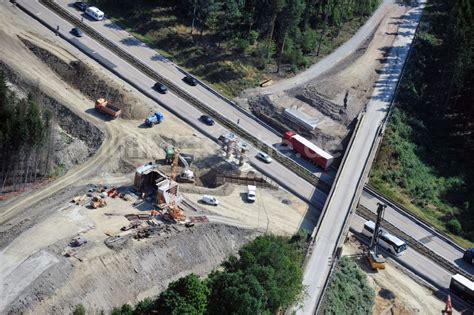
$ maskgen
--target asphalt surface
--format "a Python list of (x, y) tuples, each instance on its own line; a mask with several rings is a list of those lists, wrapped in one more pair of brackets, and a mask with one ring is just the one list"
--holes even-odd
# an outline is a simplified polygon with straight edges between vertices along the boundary
[[(360, 132), (357, 137), (353, 152), (350, 153), (350, 166), (344, 170), (344, 184), (338, 183), (338, 202), (331, 205), (330, 215), (325, 222), (316, 242), (316, 246), (310, 259), (312, 267), (305, 274), (305, 284), (311, 289), (313, 301), (328, 270), (319, 266), (326, 267), (334, 248), (335, 240), (333, 236), (338, 229), (338, 219), (343, 218), (341, 214), (354, 186), (354, 180), (358, 178), (357, 172), (361, 167), (362, 158), (367, 151), (379, 123), (383, 117), (397, 80), (397, 71), (401, 66), (401, 59), (406, 51), (407, 36), (399, 36), (386, 71), (382, 74), (373, 97), (368, 106), (368, 112)], [(59, 25), (62, 36), (100, 62), (118, 75), (125, 78), (136, 86), (145, 90), (145, 95), (157, 101), (156, 109), (159, 110), (161, 106), (177, 109), (180, 113), (185, 113), (186, 121), (200, 131), (214, 139), (227, 131), (220, 124), (210, 127), (202, 124), (197, 120), (202, 114), (194, 107), (171, 93), (164, 95), (155, 92), (151, 87), (155, 82), (88, 37), (76, 38), (68, 33), (72, 26), (36, 2), (37, 1), (20, 1), (30, 11), (35, 12), (52, 26)], [(251, 149), (250, 162), (267, 175), (275, 179), (283, 180), (286, 188), (312, 204), (307, 214), (313, 221), (317, 220), (326, 199), (326, 195), (275, 161), (269, 165), (255, 159), (254, 155), (259, 150)], [(184, 75), (172, 63), (161, 57), (154, 51), (132, 38), (128, 34), (107, 22), (90, 22), (98, 30), (107, 32), (107, 36), (117, 36), (116, 41), (123, 42), (124, 49), (142, 57), (141, 50), (146, 50), (149, 58), (143, 57), (147, 62), (163, 71), (172, 73), (179, 83)], [(427, 245), (441, 255), (451, 257), (455, 261), (459, 251), (454, 248), (445, 250), (447, 246), (427, 231), (421, 232), (414, 222), (397, 212), (386, 209), (386, 219), (398, 227), (406, 229), (407, 234), (415, 235), (417, 239), (425, 239)], [(233, 114), (240, 118), (240, 125), (246, 129), (259, 131), (263, 129), (269, 143), (280, 139), (253, 119), (249, 118), (239, 110), (227, 104), (225, 113)], [(196, 95), (209, 93), (204, 87), (189, 87), (183, 81), (181, 86)], [(373, 197), (363, 195), (360, 203), (370, 209), (375, 210)], [(225, 104), (219, 97), (207, 95), (201, 98), (213, 103)], [(426, 264), (415, 264), (422, 270), (435, 270), (431, 261)], [(411, 22), (402, 26), (414, 28), (413, 20), (416, 16), (410, 15)], [(311, 310), (311, 302), (307, 299), (304, 310)], [(74, 8), (68, 7), (70, 11), (80, 15)]]
[[(405, 213), (401, 213), (403, 210), (389, 201), (385, 200), (387, 206), (384, 218), (389, 222), (424, 245), (453, 264), (466, 271), (474, 275), (474, 266), (471, 265), (463, 261), (462, 258), (465, 249), (455, 244), (446, 237), (434, 230), (434, 229), (413, 217)], [(376, 214), (377, 204), (383, 200), (368, 191), (364, 190), (360, 199), (360, 203)]]
[(298, 74), (291, 78), (279, 81), (274, 83), (268, 87), (260, 88), (250, 91), (250, 94), (254, 93), (259, 94), (271, 94), (280, 91), (289, 89), (308, 82), (314, 79), (334, 67), (334, 65), (346, 58), (360, 46), (364, 43), (364, 42), (374, 31), (380, 22), (386, 14), (387, 6), (394, 3), (394, 0), (384, 0), (382, 4), (379, 7), (363, 26), (347, 41), (339, 47), (331, 54), (323, 58), (315, 64), (306, 70)]
[(235, 123), (239, 122), (239, 126), (258, 138), (266, 144), (275, 148), (318, 176), (324, 176), (322, 177), (330, 183), (335, 172), (333, 171), (325, 172), (320, 168), (299, 157), (295, 153), (283, 149), (278, 146), (281, 142), (281, 134), (272, 129), (272, 128), (236, 106), (228, 102), (222, 97), (209, 90), (205, 85), (199, 84), (193, 87), (189, 85), (182, 80), (185, 76), (185, 72), (175, 64), (158, 53), (153, 49), (135, 38), (115, 24), (110, 20), (96, 21), (92, 20), (82, 12), (78, 10), (68, 0), (57, 0), (56, 2), (71, 13), (93, 28), (118, 47), (134, 56), (147, 66), (169, 79), (181, 89), (186, 91), (205, 104), (218, 112)]
[(367, 111), (355, 136), (352, 148), (347, 154), (345, 167), (340, 172), (339, 176), (333, 185), (334, 192), (325, 205), (325, 214), (322, 219), (318, 233), (312, 247), (312, 251), (305, 265), (303, 284), (307, 287), (307, 294), (300, 308), (296, 310), (296, 314), (312, 314), (315, 310), (331, 268), (331, 261), (339, 240), (339, 234), (344, 227), (347, 213), (351, 211), (360, 181), (366, 182), (364, 170), (369, 158), (373, 141), (378, 137), (379, 128), (387, 113), (392, 99), (417, 26), (423, 10), (419, 7), (409, 10), (402, 19), (397, 36), (383, 67), (379, 78), (375, 85), (373, 94), (367, 106)]
[[(52, 12), (41, 5), (36, 1), (18, 1), (22, 5), (48, 23), (54, 30), (58, 24), (60, 35), (72, 44), (74, 44), (80, 41), (80, 45), (75, 47), (82, 49), (86, 48), (83, 52), (88, 54), (91, 58), (100, 57), (95, 61), (107, 60), (107, 63), (102, 65), (112, 64), (115, 66), (109, 70), (121, 77), (126, 79), (129, 83), (157, 102), (156, 107), (157, 112), (164, 107), (173, 112), (177, 112), (185, 122), (191, 125), (204, 134), (215, 140), (221, 135), (228, 132), (226, 129), (217, 123), (213, 126), (208, 126), (199, 121), (199, 117), (203, 114), (193, 106), (170, 92), (166, 94), (161, 94), (152, 89), (155, 82), (151, 79), (117, 56), (112, 52), (106, 49), (94, 40), (85, 35), (78, 39), (69, 32), (73, 26)], [(249, 161), (268, 176), (281, 183), (281, 178), (284, 178), (284, 187), (298, 196), (311, 204), (308, 215), (317, 218), (318, 214), (324, 203), (326, 194), (319, 190), (298, 176), (276, 161), (274, 161), (270, 164), (266, 164), (255, 158), (255, 156), (259, 150), (252, 147), (248, 155)], [(244, 123), (245, 119), (245, 115), (241, 115), (240, 126), (246, 126), (256, 135), (258, 135), (257, 130), (264, 130), (268, 134), (274, 135), (250, 118), (248, 125)], [(200, 87), (191, 87), (186, 85), (186, 88), (193, 89)]]
[[(428, 281), (433, 285), (442, 288), (448, 288), (449, 286), (451, 275), (448, 271), (435, 264), (428, 258), (422, 255), (409, 247), (400, 257), (396, 257), (383, 250), (380, 253), (386, 257), (389, 257), (415, 271), (419, 276)], [(363, 226), (366, 221), (362, 218), (355, 215), (351, 222), (351, 228), (358, 232), (362, 231)]]

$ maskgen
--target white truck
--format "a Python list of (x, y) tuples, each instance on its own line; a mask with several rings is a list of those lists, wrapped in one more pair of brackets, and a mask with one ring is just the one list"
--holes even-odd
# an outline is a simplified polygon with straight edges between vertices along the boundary
[(248, 202), (252, 202), (251, 203), (255, 202), (256, 198), (256, 186), (254, 185), (248, 185), (247, 190), (247, 198)]

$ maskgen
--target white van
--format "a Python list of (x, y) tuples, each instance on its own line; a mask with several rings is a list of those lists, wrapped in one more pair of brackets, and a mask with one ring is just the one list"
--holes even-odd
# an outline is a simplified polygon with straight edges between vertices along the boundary
[(85, 13), (94, 19), (98, 21), (102, 20), (104, 17), (104, 13), (96, 7), (91, 6), (93, 7), (88, 7), (85, 11)]
[(254, 185), (248, 185), (247, 190), (247, 201), (252, 203), (255, 202), (256, 198), (256, 186)]
[(218, 206), (219, 202), (215, 197), (208, 195), (204, 195), (202, 198), (202, 202), (203, 202), (210, 205)]

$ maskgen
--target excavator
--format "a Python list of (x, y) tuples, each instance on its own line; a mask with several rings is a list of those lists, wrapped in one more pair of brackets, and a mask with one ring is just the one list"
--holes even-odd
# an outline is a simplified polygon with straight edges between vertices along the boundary
[(376, 270), (380, 270), (385, 269), (385, 259), (382, 255), (378, 254), (377, 247), (378, 249), (378, 244), (380, 229), (380, 224), (383, 217), (384, 212), (387, 205), (378, 203), (377, 215), (377, 219), (375, 224), (375, 228), (372, 237), (367, 255), (369, 265), (372, 269)]

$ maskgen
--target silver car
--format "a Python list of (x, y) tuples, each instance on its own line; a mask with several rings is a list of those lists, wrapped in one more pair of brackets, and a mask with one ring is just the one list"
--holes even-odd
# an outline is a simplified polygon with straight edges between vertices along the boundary
[(272, 158), (267, 154), (262, 152), (259, 152), (256, 157), (267, 164), (272, 162)]

